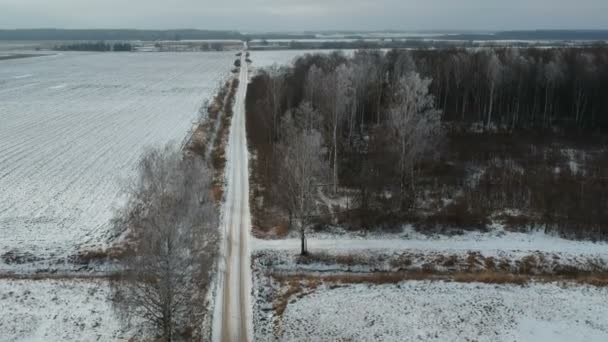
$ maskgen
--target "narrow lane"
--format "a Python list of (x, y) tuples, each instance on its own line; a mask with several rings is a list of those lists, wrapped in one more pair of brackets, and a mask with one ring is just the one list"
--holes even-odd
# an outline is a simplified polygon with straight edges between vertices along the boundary
[(228, 145), (226, 151), (226, 192), (222, 218), (223, 244), (221, 250), (216, 307), (214, 313), (213, 341), (251, 341), (251, 277), (249, 244), (250, 236), (251, 220), (249, 206), (249, 186), (248, 155), (246, 139), (245, 118), (245, 100), (248, 81), (248, 67), (244, 51), (241, 60), (241, 69), (239, 77), (239, 86), (236, 95)]

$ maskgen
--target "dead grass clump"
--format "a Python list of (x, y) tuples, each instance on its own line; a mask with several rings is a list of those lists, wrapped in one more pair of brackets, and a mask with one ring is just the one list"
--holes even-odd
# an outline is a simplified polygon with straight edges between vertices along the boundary
[(88, 250), (82, 250), (71, 256), (69, 258), (71, 262), (76, 264), (87, 265), (93, 263), (106, 261), (109, 257), (108, 250), (104, 249), (92, 249)]
[(16, 250), (11, 250), (4, 253), (0, 256), (4, 262), (9, 265), (12, 264), (17, 264), (17, 265), (34, 262), (41, 260), (30, 252), (20, 252)]
[(413, 263), (412, 258), (411, 260), (411, 255), (404, 253), (405, 254), (401, 254), (395, 258), (392, 258), (389, 262), (390, 265), (392, 269), (396, 269), (400, 271), (403, 270), (408, 269)]
[(449, 257), (445, 258), (442, 265), (445, 267), (455, 267), (457, 264), (459, 260), (458, 256), (456, 255), (450, 255)]
[(289, 222), (286, 220), (280, 220), (274, 227), (274, 231), (276, 235), (277, 236), (282, 237), (287, 236), (287, 235), (289, 231)]
[(212, 188), (212, 195), (214, 199), (217, 203), (221, 202), (223, 196), (224, 190), (222, 185), (220, 184), (215, 184)]
[(502, 258), (504, 259), (501, 259), (498, 265), (498, 269), (503, 272), (509, 272), (511, 269), (511, 265), (510, 261), (506, 258)]
[(526, 274), (528, 275), (537, 273), (538, 265), (538, 261), (536, 256), (534, 255), (529, 255), (525, 257), (521, 259), (523, 260), (517, 262), (518, 266), (518, 272), (521, 274)]
[(468, 255), (465, 262), (467, 271), (473, 271), (479, 269), (482, 264), (482, 260), (484, 260), (483, 256), (478, 252), (468, 252)]
[(466, 283), (478, 282), (488, 284), (506, 284), (525, 285), (530, 281), (529, 277), (507, 273), (502, 273), (490, 271), (482, 271), (484, 272), (464, 273), (457, 273), (453, 275), (452, 279), (457, 282)]
[(226, 164), (225, 151), (225, 146), (216, 146), (211, 155), (211, 159), (213, 168), (216, 170), (223, 170)]
[(299, 293), (303, 290), (300, 282), (296, 281), (292, 281), (287, 284), (286, 290), (277, 297), (273, 303), (273, 307), (275, 311), (278, 316), (282, 316), (289, 302), (291, 297)]
[(370, 263), (364, 258), (360, 257), (353, 254), (342, 254), (334, 255), (326, 253), (310, 253), (304, 256), (298, 256), (296, 261), (300, 264), (305, 264), (320, 263), (328, 265), (342, 265), (351, 267), (355, 265), (360, 265)]
[(494, 257), (487, 257), (486, 259), (485, 257), (484, 263), (485, 269), (489, 271), (494, 271), (496, 268), (496, 263)]
[(599, 274), (595, 274), (583, 275), (579, 276), (575, 279), (576, 283), (589, 285), (597, 287), (608, 287), (608, 273), (603, 273)]

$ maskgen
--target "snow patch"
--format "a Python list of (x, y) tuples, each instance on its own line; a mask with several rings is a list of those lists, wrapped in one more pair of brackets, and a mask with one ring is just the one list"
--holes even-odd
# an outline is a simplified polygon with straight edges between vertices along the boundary
[(588, 287), (561, 287), (550, 284), (534, 284), (527, 287), (507, 285), (492, 285), (415, 281), (383, 285), (372, 285), (362, 284), (337, 287), (321, 286), (310, 294), (291, 300), (282, 317), (278, 336), (274, 336), (271, 321), (261, 313), (256, 316), (256, 340), (315, 341), (340, 340), (367, 341), (584, 341), (608, 341), (608, 308), (605, 304), (608, 289)]

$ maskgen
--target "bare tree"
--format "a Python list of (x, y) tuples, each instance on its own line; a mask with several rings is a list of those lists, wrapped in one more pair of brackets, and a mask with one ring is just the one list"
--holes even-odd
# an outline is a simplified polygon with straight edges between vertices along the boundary
[(490, 87), (489, 102), (487, 115), (487, 119), (486, 128), (489, 128), (491, 124), (492, 114), (495, 96), (495, 92), (497, 85), (501, 82), (502, 65), (494, 50), (490, 50), (490, 55), (488, 61), (486, 73)]
[(270, 83), (268, 89), (270, 93), (269, 97), (271, 101), (272, 114), (272, 118), (273, 139), (276, 139), (277, 134), (278, 134), (279, 116), (281, 108), (281, 98), (283, 90), (284, 80), (284, 73), (280, 67), (275, 63), (268, 70), (270, 78)]
[(333, 192), (337, 194), (339, 183), (339, 151), (338, 138), (339, 128), (346, 113), (353, 100), (353, 68), (341, 63), (335, 71), (328, 75), (325, 84), (327, 90), (325, 94), (328, 106), (327, 111), (331, 114), (326, 116), (328, 126), (331, 137), (332, 153), (333, 161), (332, 165), (333, 169)]
[(216, 250), (218, 217), (211, 194), (212, 172), (199, 157), (185, 157), (179, 149), (173, 146), (168, 146), (162, 149), (154, 149), (146, 152), (139, 165), (139, 175), (130, 192), (130, 198), (126, 208), (115, 221), (117, 228), (122, 231), (126, 230), (131, 238), (131, 254), (119, 260), (122, 273), (121, 281), (116, 282), (114, 288), (116, 305), (120, 312), (130, 317), (137, 316), (147, 321), (164, 341), (172, 341), (178, 339), (189, 339), (198, 333), (205, 314), (205, 291)]
[(315, 194), (319, 184), (319, 180), (322, 176), (327, 165), (323, 158), (322, 137), (318, 130), (306, 125), (306, 118), (314, 115), (311, 104), (303, 103), (295, 113), (289, 112), (284, 116), (281, 126), (282, 138), (278, 149), (281, 154), (281, 164), (279, 176), (280, 191), (284, 192), (289, 211), (297, 223), (301, 238), (301, 252), (304, 256), (307, 252), (305, 233), (307, 223), (315, 207)]
[(406, 205), (406, 187), (408, 172), (411, 178), (410, 184), (413, 184), (414, 170), (415, 163), (426, 153), (430, 151), (439, 141), (441, 112), (434, 108), (434, 98), (429, 93), (430, 79), (423, 79), (416, 73), (412, 73), (400, 79), (397, 85), (392, 106), (389, 113), (389, 125), (392, 129), (397, 140), (398, 154), (398, 166), (400, 178), (400, 188), (401, 208), (404, 209)]
[(545, 102), (543, 118), (543, 126), (546, 127), (549, 125), (550, 117), (552, 116), (553, 102), (553, 94), (556, 87), (563, 77), (562, 65), (563, 65), (560, 54), (556, 54), (555, 59), (545, 65), (544, 71), (545, 89)]

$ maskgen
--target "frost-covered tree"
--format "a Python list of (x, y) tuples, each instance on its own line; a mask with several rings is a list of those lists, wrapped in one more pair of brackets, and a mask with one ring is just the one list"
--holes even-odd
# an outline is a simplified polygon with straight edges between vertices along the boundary
[(354, 69), (342, 63), (335, 71), (328, 75), (325, 81), (327, 110), (330, 114), (325, 116), (327, 120), (329, 134), (331, 135), (332, 157), (333, 161), (332, 166), (332, 176), (333, 192), (337, 194), (339, 183), (339, 128), (353, 100), (353, 77)]
[(491, 50), (488, 60), (487, 69), (485, 74), (488, 80), (490, 93), (489, 96), (489, 103), (488, 107), (486, 127), (489, 128), (491, 124), (492, 118), (493, 107), (495, 98), (495, 92), (497, 85), (501, 82), (502, 65), (500, 60), (494, 51), (495, 50)]
[(397, 140), (395, 145), (397, 149), (400, 192), (400, 205), (403, 210), (406, 205), (406, 190), (409, 174), (410, 178), (410, 184), (413, 184), (414, 170), (415, 163), (425, 154), (429, 152), (439, 142), (440, 134), (440, 121), (441, 111), (434, 109), (434, 98), (429, 93), (429, 86), (433, 80), (421, 78), (418, 73), (411, 73), (399, 80), (394, 93), (393, 102), (389, 112), (388, 124)]
[(271, 104), (272, 114), (272, 122), (273, 138), (276, 138), (278, 131), (278, 126), (280, 122), (281, 100), (284, 82), (284, 73), (280, 67), (275, 63), (268, 70), (269, 78), (270, 82), (269, 84), (268, 91), (270, 92), (269, 96)]
[(563, 74), (561, 57), (560, 54), (556, 55), (554, 60), (545, 65), (544, 71), (545, 87), (545, 102), (543, 118), (543, 125), (548, 127), (549, 123), (549, 119), (552, 115), (553, 101), (554, 91), (558, 84), (564, 76)]
[(211, 182), (213, 174), (199, 157), (185, 157), (177, 147), (169, 146), (163, 149), (148, 150), (139, 164), (139, 176), (130, 191), (128, 205), (116, 220), (117, 230), (128, 232), (131, 243), (131, 253), (118, 260), (122, 275), (120, 281), (114, 283), (115, 303), (120, 312), (130, 318), (134, 316), (146, 320), (164, 341), (193, 338), (199, 331), (205, 312), (205, 291), (216, 249), (218, 217), (211, 194)]
[(279, 144), (278, 149), (280, 154), (279, 189), (284, 195), (285, 200), (292, 217), (295, 221), (301, 237), (301, 253), (306, 255), (307, 251), (305, 236), (306, 225), (315, 207), (315, 194), (326, 168), (326, 162), (323, 156), (322, 139), (319, 131), (306, 125), (306, 117), (316, 116), (310, 104), (303, 103), (295, 113), (289, 112), (284, 116), (281, 125), (282, 138)]

